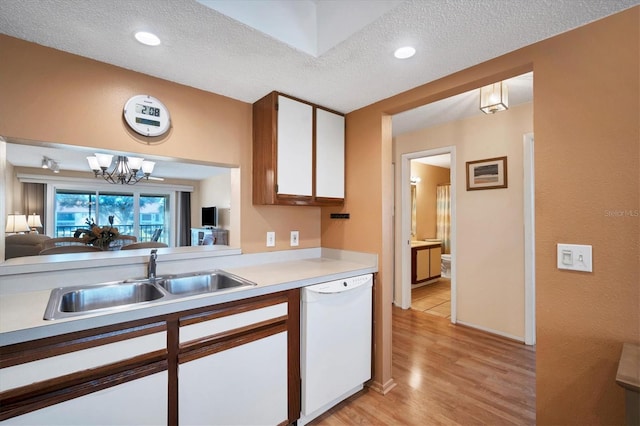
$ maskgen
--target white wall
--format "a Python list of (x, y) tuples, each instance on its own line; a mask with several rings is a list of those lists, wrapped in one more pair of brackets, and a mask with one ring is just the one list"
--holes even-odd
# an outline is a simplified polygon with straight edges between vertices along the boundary
[(215, 206), (221, 208), (230, 208), (231, 202), (231, 184), (230, 169), (223, 173), (217, 174), (201, 181), (200, 186), (200, 201), (202, 206)]
[(5, 186), (5, 193), (4, 197), (6, 201), (5, 208), (5, 214), (11, 214), (16, 212), (21, 213), (21, 205), (16, 202), (20, 200), (16, 199), (19, 187), (19, 184), (15, 176), (15, 172), (14, 167), (10, 163), (6, 162), (6, 167), (4, 172), (6, 185)]
[(228, 169), (228, 170), (200, 181), (195, 185), (191, 197), (191, 215), (192, 227), (201, 227), (201, 207), (205, 207), (214, 206), (218, 207), (219, 227), (230, 229), (232, 220), (230, 216), (231, 198), (232, 189), (231, 182), (231, 171), (236, 169)]
[[(9, 182), (9, 176), (7, 171), (8, 163), (6, 160), (6, 143), (0, 135), (0, 200), (3, 200), (0, 204), (0, 231), (4, 231), (4, 227), (6, 226), (5, 220), (8, 210), (9, 198), (5, 182)], [(0, 258), (4, 259), (5, 247), (5, 238), (0, 238)]]
[[(524, 340), (524, 246), (523, 181), (523, 134), (533, 131), (533, 104), (524, 104), (494, 115), (481, 115), (399, 136), (394, 139), (394, 162), (400, 164), (400, 155), (448, 146), (456, 146), (457, 222), (456, 270), (457, 276), (457, 321)], [(466, 162), (501, 156), (508, 156), (508, 188), (476, 191), (466, 191)], [(396, 182), (396, 193), (401, 194), (400, 182)]]

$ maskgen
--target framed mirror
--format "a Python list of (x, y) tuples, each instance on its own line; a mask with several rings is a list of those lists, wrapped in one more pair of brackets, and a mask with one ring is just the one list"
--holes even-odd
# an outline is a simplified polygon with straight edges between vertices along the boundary
[[(93, 223), (101, 229), (108, 229), (111, 220), (119, 235), (135, 237), (137, 241), (159, 241), (173, 247), (199, 244), (203, 240), (191, 241), (194, 230), (204, 229), (201, 212), (205, 208), (216, 207), (216, 230), (224, 230), (227, 237), (216, 242), (239, 247), (239, 206), (232, 205), (240, 197), (231, 197), (232, 192), (241, 190), (231, 186), (240, 181), (231, 177), (240, 170), (236, 165), (216, 164), (155, 156), (144, 158), (155, 163), (152, 172), (146, 176), (140, 171), (134, 180), (140, 178), (138, 182), (110, 182), (103, 174), (104, 170), (92, 171), (87, 158), (99, 153), (113, 155), (111, 166), (106, 168), (107, 175), (117, 168), (117, 157), (140, 157), (129, 153), (115, 152), (48, 142), (26, 140), (8, 137), (0, 138), (0, 181), (2, 189), (0, 196), (4, 209), (0, 208), (2, 229), (6, 230), (9, 215), (19, 214), (33, 219), (27, 239), (72, 237), (80, 230), (87, 230)], [(0, 245), (0, 261), (21, 256), (20, 252), (11, 252), (5, 231), (4, 245)], [(35, 249), (28, 255), (37, 256)], [(119, 249), (111, 244), (113, 250)]]

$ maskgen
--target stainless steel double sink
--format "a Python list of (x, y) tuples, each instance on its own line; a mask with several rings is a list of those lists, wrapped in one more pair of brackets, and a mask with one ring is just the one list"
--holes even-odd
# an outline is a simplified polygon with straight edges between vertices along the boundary
[(45, 321), (79, 316), (97, 312), (119, 310), (142, 304), (149, 304), (160, 301), (173, 300), (193, 295), (209, 293), (218, 293), (238, 288), (255, 286), (255, 283), (221, 270), (214, 270), (186, 274), (168, 275), (150, 279), (128, 280), (92, 285), (57, 288), (52, 290), (44, 316)]

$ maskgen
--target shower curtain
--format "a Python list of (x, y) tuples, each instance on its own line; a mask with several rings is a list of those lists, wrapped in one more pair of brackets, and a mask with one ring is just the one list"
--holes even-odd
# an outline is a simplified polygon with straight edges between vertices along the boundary
[(442, 241), (442, 254), (450, 254), (450, 214), (451, 210), (450, 203), (450, 185), (437, 185), (436, 204), (436, 238)]

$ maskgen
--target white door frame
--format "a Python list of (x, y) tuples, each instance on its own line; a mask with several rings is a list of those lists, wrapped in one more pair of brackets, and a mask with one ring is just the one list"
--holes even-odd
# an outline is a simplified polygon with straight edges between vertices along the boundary
[(440, 148), (405, 154), (401, 155), (401, 188), (400, 213), (401, 229), (396, 234), (396, 246), (400, 252), (400, 267), (395, 266), (397, 276), (395, 282), (400, 284), (395, 286), (395, 305), (408, 310), (411, 306), (411, 236), (410, 180), (411, 160), (414, 159), (444, 154), (450, 154), (451, 158), (450, 178), (451, 182), (451, 297), (451, 322), (455, 324), (457, 316), (456, 277), (456, 199), (456, 146), (449, 146)]
[(535, 345), (536, 341), (535, 288), (535, 179), (534, 156), (534, 137), (533, 133), (528, 133), (523, 136), (524, 153), (523, 154), (524, 178), (524, 235), (525, 247), (524, 246), (525, 265), (525, 344), (530, 345)]

